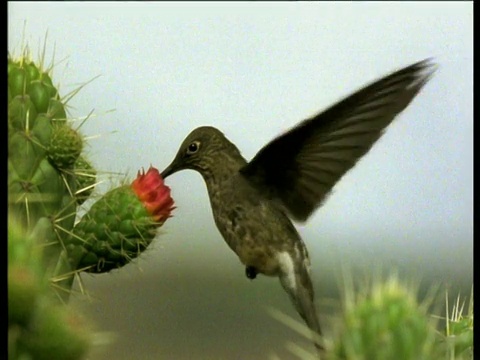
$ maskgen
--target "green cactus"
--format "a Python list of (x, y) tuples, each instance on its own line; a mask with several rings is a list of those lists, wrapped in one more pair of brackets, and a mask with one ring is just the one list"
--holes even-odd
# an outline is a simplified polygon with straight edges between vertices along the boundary
[(18, 324), (22, 326), (26, 326), (34, 311), (37, 300), (37, 295), (46, 285), (45, 279), (38, 277), (42, 272), (40, 257), (41, 256), (40, 249), (36, 248), (33, 240), (26, 237), (21, 228), (15, 221), (9, 219), (8, 234), (8, 293), (9, 323)]
[(26, 57), (15, 59), (8, 56), (8, 189), (9, 219), (8, 250), (9, 359), (84, 359), (90, 343), (89, 331), (80, 317), (57, 301), (67, 304), (75, 276), (82, 271), (100, 273), (124, 266), (145, 250), (154, 238), (157, 230), (168, 218), (173, 208), (173, 200), (157, 169), (151, 167), (147, 172), (140, 172), (132, 183), (114, 188), (94, 203), (76, 225), (79, 208), (91, 196), (97, 182), (97, 172), (83, 153), (85, 139), (73, 127), (66, 114), (66, 101), (60, 97), (49, 73)]
[(85, 271), (97, 273), (106, 272), (123, 266), (135, 258), (146, 249), (156, 235), (157, 228), (168, 218), (173, 206), (173, 202), (160, 177), (159, 171), (151, 167), (147, 173), (139, 173), (136, 180), (131, 184), (118, 187), (110, 191), (95, 203), (74, 228), (72, 236), (67, 239), (65, 243), (70, 262), (74, 267)]
[(58, 125), (53, 127), (50, 138), (50, 141), (47, 148), (47, 157), (51, 164), (59, 170), (72, 168), (78, 159), (82, 151), (83, 143), (82, 137), (73, 129), (67, 125)]
[[(81, 153), (81, 140), (76, 140), (80, 145), (74, 144), (76, 154), (72, 154), (71, 138), (82, 139), (66, 122), (65, 106), (61, 101), (57, 90), (53, 86), (49, 74), (38, 68), (34, 63), (23, 58), (15, 61), (8, 57), (8, 80), (9, 92), (12, 98), (8, 105), (9, 140), (8, 147), (8, 163), (9, 167), (8, 180), (10, 200), (10, 207), (15, 210), (19, 218), (29, 230), (32, 230), (38, 220), (42, 217), (56, 218), (59, 212), (63, 211), (66, 204), (75, 202), (72, 192), (75, 188), (72, 176), (59, 170), (54, 160), (61, 159), (67, 153), (72, 157)], [(66, 228), (73, 228), (74, 212), (67, 218)]]
[(445, 330), (440, 340), (440, 344), (444, 345), (447, 353), (447, 359), (464, 360), (468, 360), (473, 359), (473, 287), (470, 298), (467, 311), (464, 312), (465, 302), (460, 303), (460, 296), (458, 296), (456, 301), (451, 310), (449, 308), (448, 297), (448, 293), (446, 293), (446, 307)]
[[(9, 94), (8, 115), (9, 134), (8, 139), (8, 174), (9, 210), (21, 223), (27, 231), (42, 235), (41, 242), (49, 247), (44, 257), (46, 267), (52, 278), (58, 275), (57, 271), (68, 273), (75, 269), (68, 268), (68, 263), (58, 264), (63, 247), (63, 241), (74, 226), (77, 205), (75, 173), (71, 170), (82, 152), (83, 142), (81, 135), (67, 121), (65, 106), (57, 90), (53, 85), (50, 74), (25, 57), (14, 60), (9, 55), (8, 62), (8, 86)], [(73, 280), (63, 283), (68, 291)]]
[(60, 306), (52, 298), (47, 279), (44, 275), (41, 249), (33, 237), (27, 236), (22, 226), (11, 217), (8, 228), (8, 360), (21, 359), (68, 359), (73, 360), (84, 359), (90, 347), (91, 340), (90, 329), (77, 313), (68, 307)]
[[(343, 295), (343, 311), (333, 316), (334, 331), (321, 336), (318, 340), (325, 345), (325, 351), (320, 358), (327, 360), (401, 359), (438, 360), (473, 360), (473, 289), (465, 312), (465, 301), (460, 302), (460, 295), (451, 310), (448, 304), (448, 293), (446, 293), (446, 318), (427, 312), (432, 310), (434, 288), (429, 289), (429, 294), (422, 303), (418, 303), (416, 287), (401, 285), (395, 274), (384, 280), (378, 278), (372, 283), (366, 284), (359, 290), (354, 290), (351, 277), (347, 275)], [(298, 321), (275, 309), (269, 309), (270, 315), (293, 330), (310, 340), (311, 334), (308, 328)], [(318, 354), (295, 343), (289, 342), (285, 346), (290, 352), (303, 359), (318, 359)], [(444, 323), (437, 322), (440, 318), (445, 319)]]
[(439, 359), (439, 353), (434, 345), (436, 333), (433, 325), (423, 306), (418, 305), (414, 292), (401, 284), (393, 277), (385, 282), (378, 282), (365, 294), (347, 303), (342, 321), (342, 328), (334, 343), (330, 359), (360, 360), (391, 359), (416, 360)]
[(52, 286), (61, 300), (67, 302), (75, 275), (82, 271), (97, 272), (106, 272), (125, 265), (144, 251), (156, 235), (156, 230), (170, 215), (173, 205), (169, 189), (164, 184), (157, 170), (152, 168), (146, 173), (139, 174), (133, 183), (113, 189), (98, 200), (75, 226), (78, 209), (90, 196), (95, 189), (97, 172), (82, 152), (85, 141), (81, 134), (73, 128), (66, 115), (66, 101), (60, 97), (49, 73), (26, 57), (15, 59), (8, 56), (8, 179), (9, 211), (35, 240), (44, 247), (43, 266)]

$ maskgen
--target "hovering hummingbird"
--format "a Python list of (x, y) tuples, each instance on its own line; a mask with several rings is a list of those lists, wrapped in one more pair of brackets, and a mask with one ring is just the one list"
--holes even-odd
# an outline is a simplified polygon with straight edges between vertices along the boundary
[[(433, 74), (435, 66), (429, 58), (413, 64), (380, 79), (361, 89), (322, 112), (304, 121), (265, 145), (250, 162), (246, 161), (236, 146), (225, 137), (223, 133), (214, 127), (204, 126), (195, 129), (185, 138), (172, 162), (162, 173), (163, 178), (184, 169), (196, 170), (201, 174), (206, 184), (216, 226), (228, 245), (237, 255), (245, 267), (246, 276), (252, 280), (259, 274), (278, 277), (283, 288), (288, 293), (295, 308), (311, 330), (316, 340), (321, 331), (314, 302), (314, 291), (310, 274), (310, 263), (307, 249), (291, 220), (305, 222), (324, 201), (334, 186), (378, 140), (386, 128), (410, 103)], [(313, 341), (321, 353), (322, 345), (319, 340)]]

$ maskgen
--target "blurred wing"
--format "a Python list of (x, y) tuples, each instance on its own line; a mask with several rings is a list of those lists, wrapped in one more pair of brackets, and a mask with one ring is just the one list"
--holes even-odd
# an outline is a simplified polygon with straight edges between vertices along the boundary
[(428, 59), (404, 68), (367, 86), (310, 119), (305, 120), (289, 131), (275, 139), (262, 148), (257, 154), (240, 172), (267, 197), (280, 202), (294, 220), (305, 221), (322, 202), (341, 177), (368, 151), (395, 117), (405, 109), (433, 74), (434, 66)]

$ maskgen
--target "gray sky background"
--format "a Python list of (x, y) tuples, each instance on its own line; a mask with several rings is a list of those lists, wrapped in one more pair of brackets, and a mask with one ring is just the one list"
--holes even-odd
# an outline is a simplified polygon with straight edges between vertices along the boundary
[[(432, 56), (440, 66), (431, 81), (364, 159), (341, 180), (326, 203), (306, 224), (298, 226), (311, 253), (314, 281), (316, 285), (335, 271), (330, 268), (348, 259), (368, 265), (383, 262), (407, 266), (416, 271), (431, 271), (450, 282), (449, 273), (471, 282), (473, 239), (473, 5), (467, 2), (383, 3), (137, 3), (50, 3), (10, 2), (8, 6), (8, 47), (11, 54), (19, 55), (23, 37), (36, 57), (48, 30), (46, 59), (50, 60), (55, 46), (54, 82), (59, 84), (62, 95), (97, 75), (101, 75), (71, 100), (70, 116), (80, 118), (94, 110), (94, 115), (80, 129), (90, 139), (87, 153), (99, 171), (127, 173), (131, 179), (141, 167), (156, 166), (161, 170), (170, 163), (184, 137), (194, 128), (203, 125), (212, 125), (222, 130), (249, 160), (268, 141), (305, 118), (329, 106), (367, 83), (413, 62)], [(164, 269), (222, 272), (243, 283), (243, 269), (233, 253), (224, 244), (213, 223), (205, 185), (199, 174), (185, 170), (167, 179), (178, 208), (150, 252), (140, 259), (131, 276), (139, 276), (138, 267), (148, 276), (158, 274)], [(120, 281), (123, 275), (112, 275), (108, 280), (87, 279), (92, 289), (99, 280), (103, 284)], [(112, 185), (100, 187), (101, 192)]]

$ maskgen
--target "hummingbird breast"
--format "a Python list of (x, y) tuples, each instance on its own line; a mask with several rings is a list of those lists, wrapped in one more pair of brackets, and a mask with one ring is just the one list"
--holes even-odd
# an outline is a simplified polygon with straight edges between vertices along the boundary
[(301, 242), (299, 235), (288, 217), (276, 205), (265, 198), (242, 177), (238, 174), (212, 186), (207, 185), (214, 218), (216, 225), (224, 239), (232, 250), (236, 253), (242, 263), (246, 266), (252, 266), (260, 273), (271, 276), (277, 276), (281, 270), (277, 255), (286, 251), (291, 253)]

